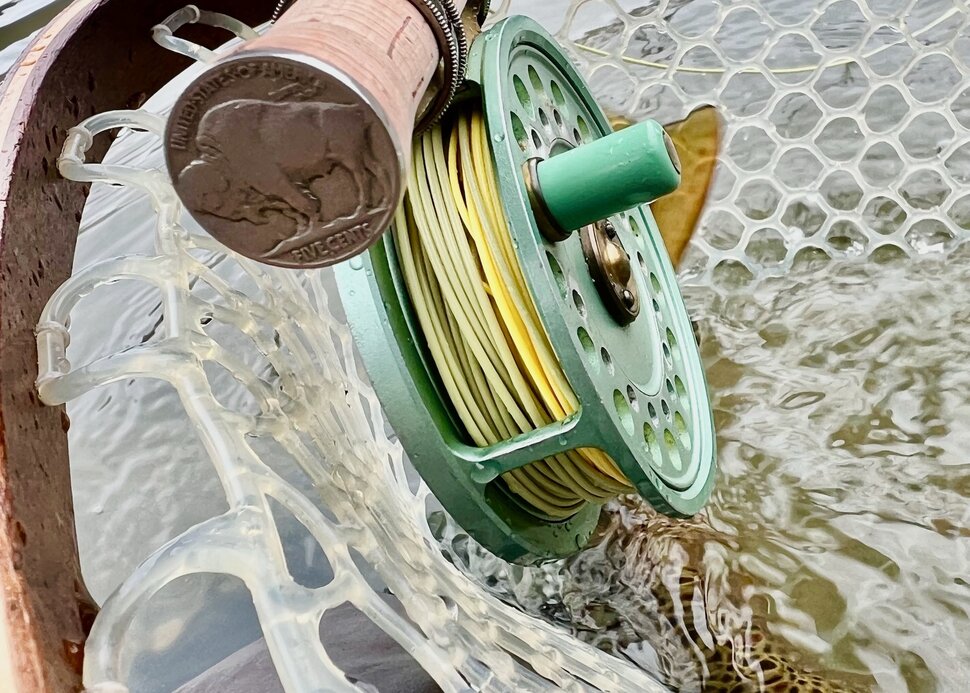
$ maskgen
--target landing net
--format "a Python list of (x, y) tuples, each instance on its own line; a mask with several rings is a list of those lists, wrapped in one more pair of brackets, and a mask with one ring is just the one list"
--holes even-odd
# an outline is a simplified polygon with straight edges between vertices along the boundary
[[(161, 165), (160, 136), (171, 99), (192, 75), (185, 75), (139, 110), (96, 115), (73, 131), (60, 166), (65, 177), (97, 183), (91, 197), (128, 215), (133, 229), (150, 204), (154, 228), (119, 236), (131, 243), (87, 250), (97, 261), (80, 260), (75, 275), (53, 296), (38, 325), (41, 396), (50, 404), (73, 402), (72, 454), (75, 474), (94, 467), (111, 426), (93, 405), (100, 391), (123, 392), (129, 454), (155, 471), (101, 470), (103, 491), (78, 498), (81, 542), (109, 551), (116, 542), (141, 561), (123, 581), (104, 578), (104, 606), (87, 645), (84, 679), (91, 691), (124, 691), (145, 658), (185, 636), (193, 614), (174, 615), (152, 599), (192, 576), (224, 574), (244, 582), (281, 683), (290, 691), (357, 690), (320, 639), (320, 619), (347, 601), (403, 647), (445, 691), (662, 690), (652, 676), (509, 604), (515, 595), (551, 595), (557, 588), (555, 568), (514, 569), (483, 553), (458, 529), (435, 510), (426, 488), (414, 477), (359, 366), (349, 333), (333, 300), (331, 274), (275, 270), (227, 253), (184, 216)], [(970, 146), (960, 134), (970, 123), (970, 45), (965, 8), (942, 0), (803, 3), (770, 0), (738, 6), (704, 1), (647, 3), (617, 2), (505, 3), (497, 11), (532, 13), (569, 45), (607, 111), (673, 122), (701, 104), (717, 103), (726, 122), (723, 151), (709, 205), (683, 265), (685, 282), (739, 286), (757, 276), (786, 273), (793, 265), (855, 258), (886, 259), (949, 249), (970, 229), (970, 195), (959, 192), (970, 178)], [(295, 521), (333, 570), (323, 585), (297, 579), (286, 537)], [(112, 508), (136, 509), (167, 490), (166, 505), (148, 539), (126, 527)], [(105, 165), (84, 160), (92, 138), (120, 128), (123, 132)], [(210, 507), (213, 490), (226, 497), (220, 513), (184, 528), (196, 505)], [(180, 448), (199, 452), (216, 472), (211, 484), (180, 456)], [(166, 401), (189, 425), (168, 425)], [(101, 222), (89, 204), (86, 234)]]

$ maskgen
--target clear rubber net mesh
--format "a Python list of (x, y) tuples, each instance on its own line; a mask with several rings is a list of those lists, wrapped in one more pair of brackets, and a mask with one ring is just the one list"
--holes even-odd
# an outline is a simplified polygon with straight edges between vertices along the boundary
[(558, 26), (558, 36), (571, 46), (604, 109), (638, 118), (651, 117), (667, 122), (681, 118), (700, 104), (717, 104), (726, 122), (722, 152), (709, 205), (683, 268), (688, 275), (722, 274), (729, 277), (786, 272), (798, 258), (910, 255), (949, 248), (970, 229), (970, 198), (965, 189), (970, 173), (970, 145), (960, 135), (970, 123), (970, 93), (967, 77), (970, 54), (966, 9), (948, 0), (883, 0), (804, 3), (773, 0), (739, 3), (693, 0), (686, 2), (610, 2), (554, 3), (560, 11), (545, 10), (545, 20)]
[[(84, 680), (91, 691), (164, 690), (166, 655), (182, 662), (199, 650), (216, 660), (238, 646), (231, 633), (255, 629), (264, 638), (279, 680), (290, 691), (367, 689), (367, 683), (345, 675), (339, 637), (326, 633), (327, 615), (348, 602), (396, 642), (445, 690), (661, 690), (652, 674), (579, 641), (529, 611), (557, 589), (555, 568), (511, 567), (483, 552), (439, 511), (384, 422), (380, 405), (362, 371), (327, 272), (301, 273), (269, 268), (226, 253), (184, 214), (164, 174), (159, 136), (168, 107), (195, 67), (137, 111), (97, 115), (73, 131), (60, 170), (69, 178), (95, 182), (83, 223), (75, 274), (51, 300), (38, 327), (41, 395), (49, 404), (69, 403), (79, 535), (86, 575), (103, 607), (86, 649)], [(721, 4), (709, 0), (639, 2), (504, 2), (494, 14), (531, 13), (566, 43), (608, 113), (673, 121), (701, 104), (716, 103), (725, 121), (723, 149), (709, 203), (683, 265), (684, 282), (732, 284), (825, 259), (911, 255), (946, 250), (970, 229), (970, 145), (958, 135), (970, 121), (968, 16), (963, 6), (942, 0), (803, 3), (788, 0)], [(226, 652), (192, 632), (222, 603)], [(83, 160), (91, 138), (123, 128), (104, 166)], [(251, 599), (250, 620), (229, 618), (239, 591)], [(184, 681), (200, 671), (185, 670), (171, 681)]]

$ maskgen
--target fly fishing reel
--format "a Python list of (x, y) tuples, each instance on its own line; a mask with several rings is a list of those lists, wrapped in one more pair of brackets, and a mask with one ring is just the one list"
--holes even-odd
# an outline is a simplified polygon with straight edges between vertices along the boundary
[(648, 203), (676, 188), (680, 172), (676, 151), (660, 125), (651, 120), (614, 133), (585, 83), (555, 40), (529, 18), (511, 17), (482, 34), (472, 44), (465, 88), (443, 125), (416, 141), (408, 195), (395, 227), (364, 255), (338, 267), (338, 284), (358, 346), (388, 418), (412, 462), (443, 506), (470, 535), (501, 558), (522, 562), (567, 556), (586, 546), (604, 501), (620, 493), (638, 493), (661, 512), (684, 517), (698, 512), (710, 495), (715, 469), (715, 441), (711, 408), (699, 353), (672, 267)]

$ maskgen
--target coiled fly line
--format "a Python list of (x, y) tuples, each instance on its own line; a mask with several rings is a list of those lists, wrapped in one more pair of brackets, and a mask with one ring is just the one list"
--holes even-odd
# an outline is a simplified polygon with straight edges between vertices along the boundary
[[(415, 139), (405, 202), (397, 211), (393, 234), (407, 289), (433, 362), (452, 405), (471, 442), (483, 448), (564, 419), (578, 411), (578, 401), (549, 342), (528, 289), (503, 211), (484, 118), (478, 107), (456, 107), (454, 117)], [(587, 448), (567, 451), (503, 474), (507, 488), (548, 518), (565, 519), (576, 513), (586, 502), (601, 503), (619, 494), (636, 492), (611, 458), (602, 450)]]

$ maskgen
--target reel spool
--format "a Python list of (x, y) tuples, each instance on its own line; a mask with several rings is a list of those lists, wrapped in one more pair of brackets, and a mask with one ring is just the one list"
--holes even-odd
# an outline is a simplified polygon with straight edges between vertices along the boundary
[(524, 499), (502, 476), (542, 460), (576, 454), (608, 456), (633, 490), (663, 513), (684, 517), (696, 513), (710, 496), (715, 470), (715, 440), (712, 414), (699, 352), (673, 270), (648, 203), (678, 186), (679, 164), (672, 144), (657, 122), (648, 121), (614, 133), (583, 80), (555, 40), (531, 19), (513, 16), (480, 35), (472, 45), (464, 92), (452, 111), (481, 107), (497, 176), (496, 185), (524, 280), (550, 345), (580, 405), (571, 416), (492, 445), (474, 446), (448, 395), (409, 291), (395, 234), (387, 234), (364, 255), (337, 267), (338, 283), (349, 320), (370, 377), (392, 425), (414, 465), (445, 509), (477, 541), (505, 560), (524, 562), (569, 556), (585, 546), (599, 518), (600, 503), (585, 502), (569, 517), (552, 517)]

